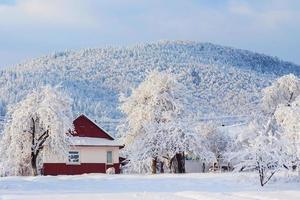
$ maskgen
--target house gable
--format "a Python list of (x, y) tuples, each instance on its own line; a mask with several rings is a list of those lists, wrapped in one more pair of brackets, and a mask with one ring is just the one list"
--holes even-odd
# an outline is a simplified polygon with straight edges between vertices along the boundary
[(102, 129), (98, 126), (92, 121), (84, 115), (80, 115), (79, 117), (75, 119), (73, 123), (74, 125), (75, 131), (73, 134), (73, 136), (84, 137), (103, 138), (105, 138), (109, 140), (114, 140), (114, 138), (112, 137)]

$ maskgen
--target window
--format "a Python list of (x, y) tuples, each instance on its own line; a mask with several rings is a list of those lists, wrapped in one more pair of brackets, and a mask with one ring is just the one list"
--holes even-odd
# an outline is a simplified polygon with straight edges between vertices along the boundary
[(80, 162), (80, 158), (79, 151), (69, 151), (68, 158), (68, 163), (71, 164), (79, 164)]
[(112, 164), (113, 163), (112, 152), (113, 151), (107, 151), (107, 163)]

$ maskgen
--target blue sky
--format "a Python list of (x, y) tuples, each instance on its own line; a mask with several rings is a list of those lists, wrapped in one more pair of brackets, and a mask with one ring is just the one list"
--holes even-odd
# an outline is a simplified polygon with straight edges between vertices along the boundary
[(73, 49), (101, 47), (109, 45), (117, 46), (130, 45), (146, 42), (154, 42), (160, 40), (190, 40), (202, 42), (210, 42), (245, 49), (276, 56), (282, 59), (300, 64), (300, 0), (213, 0), (151, 0), (147, 1), (139, 0), (21, 0), (0, 0), (0, 67), (9, 66), (31, 58), (67, 49)]

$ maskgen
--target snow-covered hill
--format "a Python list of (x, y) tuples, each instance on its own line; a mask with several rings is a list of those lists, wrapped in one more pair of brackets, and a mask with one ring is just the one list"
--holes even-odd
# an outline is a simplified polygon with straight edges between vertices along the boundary
[(161, 70), (167, 69), (180, 75), (181, 81), (185, 83), (195, 98), (190, 102), (195, 112), (204, 113), (198, 117), (206, 117), (206, 115), (243, 115), (255, 112), (260, 90), (267, 85), (275, 78), (284, 74), (293, 73), (300, 75), (300, 66), (287, 62), (282, 61), (276, 58), (243, 50), (220, 46), (208, 43), (186, 42), (179, 41), (171, 42), (166, 41), (150, 44), (144, 44), (130, 47), (90, 49), (57, 53), (32, 60), (0, 71), (0, 115), (5, 116), (7, 105), (17, 102), (33, 89), (46, 84), (56, 85), (60, 84), (74, 99), (74, 115), (84, 113), (101, 123), (106, 129), (113, 130), (121, 117), (121, 113), (117, 110), (119, 93), (129, 94), (130, 88), (135, 86), (144, 79), (147, 71), (157, 68)]

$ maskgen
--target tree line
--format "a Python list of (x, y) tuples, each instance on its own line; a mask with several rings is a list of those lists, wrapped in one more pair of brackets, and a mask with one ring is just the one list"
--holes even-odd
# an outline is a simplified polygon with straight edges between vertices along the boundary
[[(235, 171), (257, 171), (261, 186), (265, 185), (279, 170), (298, 170), (300, 176), (300, 136), (299, 132), (300, 124), (300, 82), (299, 78), (291, 74), (282, 77), (276, 80), (268, 87), (262, 90), (259, 113), (251, 117), (251, 121), (245, 127), (242, 132), (232, 136), (220, 130), (214, 122), (201, 122), (197, 120), (199, 115), (204, 114), (194, 111), (192, 104), (193, 94), (184, 84), (179, 81), (179, 76), (169, 71), (161, 71), (155, 70), (148, 73), (144, 81), (131, 91), (129, 95), (120, 94), (120, 109), (124, 115), (123, 120), (117, 128), (117, 137), (126, 144), (121, 154), (126, 158), (127, 165), (123, 168), (124, 173), (185, 173), (185, 158), (199, 159), (206, 163), (218, 162), (220, 157), (230, 162)], [(11, 175), (38, 175), (43, 162), (43, 157), (53, 154), (57, 156), (66, 156), (70, 143), (71, 131), (73, 127), (72, 99), (57, 87), (45, 86), (29, 94), (23, 100), (9, 107), (4, 127), (0, 150), (1, 159), (0, 164), (2, 176)]]

